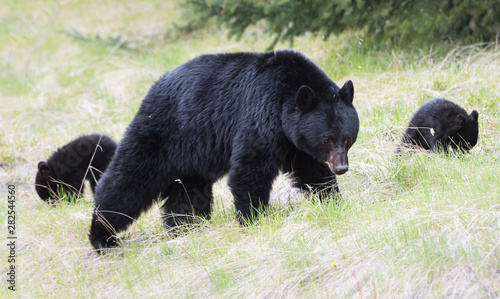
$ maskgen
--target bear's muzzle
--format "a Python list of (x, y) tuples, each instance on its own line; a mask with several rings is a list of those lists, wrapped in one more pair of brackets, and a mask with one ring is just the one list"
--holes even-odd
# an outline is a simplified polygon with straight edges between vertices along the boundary
[(341, 175), (347, 172), (348, 170), (348, 161), (347, 152), (343, 149), (335, 149), (330, 152), (330, 153), (326, 162), (325, 162), (333, 173), (336, 175)]

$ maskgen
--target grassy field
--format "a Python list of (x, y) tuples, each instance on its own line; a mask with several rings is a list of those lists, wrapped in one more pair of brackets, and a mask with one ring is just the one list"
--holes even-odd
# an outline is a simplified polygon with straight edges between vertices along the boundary
[[(7, 185), (16, 187), (17, 234), (16, 293), (7, 289), (6, 274), (2, 274), (0, 297), (5, 298), (136, 298), (185, 297), (189, 298), (280, 297), (372, 298), (431, 297), (487, 298), (500, 296), (500, 44), (413, 49), (373, 52), (354, 34), (346, 34), (323, 41), (320, 37), (308, 36), (297, 38), (293, 47), (313, 60), (339, 85), (351, 78), (355, 86), (355, 103), (360, 119), (359, 137), (349, 154), (350, 172), (338, 178), (344, 200), (341, 205), (319, 203), (309, 196), (291, 191), (285, 178), (280, 177), (275, 187), (273, 208), (253, 226), (242, 227), (235, 221), (232, 197), (224, 179), (215, 186), (215, 207), (212, 220), (175, 238), (162, 226), (158, 207), (154, 207), (121, 236), (125, 245), (104, 256), (95, 255), (87, 239), (92, 210), (92, 195), (89, 191), (77, 204), (62, 203), (52, 207), (41, 201), (34, 190), (34, 178), (38, 162), (47, 158), (56, 148), (85, 133), (100, 132), (120, 140), (151, 84), (165, 72), (201, 54), (242, 51), (262, 51), (273, 41), (258, 28), (251, 28), (240, 42), (227, 37), (227, 32), (216, 27), (176, 38), (170, 28), (184, 18), (175, 1), (45, 1), (2, 1), (0, 7), (0, 133), (1, 239), (7, 244)], [(427, 100), (439, 96), (449, 98), (470, 112), (473, 108), (479, 112), (480, 136), (476, 147), (465, 156), (431, 154), (422, 151), (398, 161), (393, 154), (412, 113)], [(8, 273), (7, 249), (2, 245), (0, 264), (3, 273)], [(277, 48), (288, 48), (289, 44), (279, 44)]]

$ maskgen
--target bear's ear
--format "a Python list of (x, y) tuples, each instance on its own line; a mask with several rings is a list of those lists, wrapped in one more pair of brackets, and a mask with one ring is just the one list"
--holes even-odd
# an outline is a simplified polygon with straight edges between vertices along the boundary
[(38, 168), (43, 177), (49, 177), (51, 174), (50, 168), (46, 162), (44, 161), (40, 161), (38, 165)]
[(306, 85), (302, 85), (297, 92), (296, 97), (296, 104), (298, 108), (302, 111), (306, 111), (312, 108), (316, 103), (316, 97), (314, 92), (310, 87)]
[(473, 110), (470, 115), (475, 121), (478, 121), (478, 112), (475, 110)]
[(455, 119), (455, 124), (460, 128), (464, 126), (466, 122), (466, 117), (462, 114), (458, 114), (456, 118)]
[(354, 89), (353, 84), (351, 80), (349, 80), (345, 82), (344, 86), (340, 89), (339, 93), (341, 100), (349, 104), (352, 104), (354, 95)]

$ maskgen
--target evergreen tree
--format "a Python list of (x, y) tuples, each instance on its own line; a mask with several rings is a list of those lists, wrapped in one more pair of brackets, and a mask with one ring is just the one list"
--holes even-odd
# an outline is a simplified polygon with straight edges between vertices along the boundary
[(426, 0), (419, 1), (409, 0), (369, 1), (361, 0), (196, 0), (182, 0), (186, 6), (194, 11), (192, 19), (185, 28), (191, 30), (205, 26), (210, 19), (214, 19), (220, 24), (228, 28), (230, 36), (241, 37), (247, 27), (263, 21), (267, 32), (276, 36), (269, 48), (273, 48), (279, 40), (293, 42), (294, 37), (310, 32), (323, 35), (326, 39), (332, 34), (337, 34), (349, 29), (362, 31), (368, 39), (377, 44), (391, 43), (404, 45), (415, 44), (427, 44), (447, 39), (467, 41), (493, 41), (500, 32), (500, 0), (446, 0), (442, 1)]

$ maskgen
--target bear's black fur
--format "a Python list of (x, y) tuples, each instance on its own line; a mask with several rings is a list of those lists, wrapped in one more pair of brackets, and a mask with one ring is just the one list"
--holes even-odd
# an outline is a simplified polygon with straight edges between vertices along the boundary
[(439, 150), (447, 152), (449, 146), (455, 151), (467, 152), (476, 145), (478, 138), (478, 114), (476, 110), (472, 111), (470, 115), (461, 107), (443, 98), (438, 98), (425, 103), (413, 116), (403, 137), (402, 146), (406, 147), (419, 146), (427, 150), (431, 150), (435, 151)]
[(227, 174), (237, 213), (243, 219), (247, 219), (260, 207), (268, 204), (272, 184), (279, 171), (293, 172), (297, 185), (303, 188), (310, 187), (324, 196), (337, 190), (335, 177), (348, 171), (347, 152), (356, 140), (359, 127), (358, 115), (352, 104), (354, 91), (350, 80), (341, 89), (316, 65), (300, 53), (289, 51), (278, 51), (266, 53), (242, 53), (206, 55), (194, 59), (165, 74), (151, 88), (134, 119), (129, 126), (113, 160), (98, 186), (95, 195), (95, 209), (89, 235), (90, 242), (97, 249), (116, 246), (114, 234), (125, 229), (159, 197), (168, 198), (162, 208), (165, 224), (172, 227), (194, 215), (209, 218), (213, 199), (212, 186), (216, 180)]
[(94, 193), (96, 184), (107, 167), (113, 156), (117, 146), (115, 142), (107, 136), (96, 134), (82, 136), (76, 139), (54, 152), (48, 160), (39, 162), (35, 183), (35, 188), (40, 198), (46, 201), (53, 201), (61, 199), (59, 192), (61, 190), (68, 194), (75, 194), (78, 196), (83, 193), (84, 183), (85, 178), (89, 181), (92, 190)]

